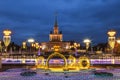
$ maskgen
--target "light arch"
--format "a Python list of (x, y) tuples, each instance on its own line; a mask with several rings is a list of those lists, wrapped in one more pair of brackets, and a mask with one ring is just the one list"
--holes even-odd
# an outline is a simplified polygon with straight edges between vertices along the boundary
[(68, 59), (68, 61), (72, 61), (72, 62), (68, 64), (71, 65), (71, 66), (75, 64), (76, 62), (76, 58), (74, 56), (70, 55)]
[[(45, 60), (43, 56), (41, 56), (37, 58), (37, 65), (38, 69), (39, 67), (43, 67), (45, 64)], [(38, 62), (41, 60), (41, 63)]]
[[(90, 65), (90, 59), (88, 57), (84, 56), (80, 57), (79, 57), (78, 61), (79, 65), (79, 68), (82, 69), (89, 69)], [(83, 65), (83, 61), (87, 62), (86, 63), (86, 66)]]
[(57, 52), (55, 52), (49, 56), (46, 61), (46, 68), (49, 68), (49, 60), (54, 57), (57, 56), (63, 59), (64, 61), (64, 68), (67, 68), (67, 61), (64, 55), (61, 54)]

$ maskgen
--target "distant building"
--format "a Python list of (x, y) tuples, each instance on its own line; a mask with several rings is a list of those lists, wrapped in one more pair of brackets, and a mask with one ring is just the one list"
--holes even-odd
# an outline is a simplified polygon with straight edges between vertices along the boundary
[(42, 50), (49, 51), (53, 51), (55, 46), (58, 47), (59, 47), (60, 51), (64, 51), (69, 50), (71, 46), (71, 42), (69, 41), (63, 41), (63, 36), (62, 31), (59, 31), (58, 23), (57, 20), (57, 16), (55, 16), (55, 23), (54, 24), (53, 31), (50, 31), (49, 38), (49, 42), (42, 42), (41, 44)]
[(62, 42), (63, 37), (62, 32), (63, 31), (59, 31), (59, 28), (57, 22), (57, 15), (55, 18), (55, 22), (54, 26), (53, 31), (50, 31), (49, 38), (50, 41), (53, 42)]

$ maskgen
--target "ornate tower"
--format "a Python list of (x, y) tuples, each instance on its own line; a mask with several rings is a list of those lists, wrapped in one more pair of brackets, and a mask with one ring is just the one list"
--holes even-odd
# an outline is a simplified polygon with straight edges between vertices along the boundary
[(57, 16), (55, 16), (55, 21), (53, 31), (50, 32), (49, 36), (49, 40), (53, 42), (58, 42), (62, 41), (62, 33), (63, 32), (59, 31), (57, 20)]
[(116, 39), (115, 34), (116, 36), (116, 31), (114, 30), (110, 30), (107, 32), (108, 36), (108, 44), (113, 54), (113, 50), (115, 45)]

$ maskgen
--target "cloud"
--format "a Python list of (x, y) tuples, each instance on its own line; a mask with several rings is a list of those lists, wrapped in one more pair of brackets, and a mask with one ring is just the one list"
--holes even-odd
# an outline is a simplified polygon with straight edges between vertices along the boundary
[[(59, 29), (63, 31), (64, 35), (64, 40), (75, 40), (79, 42), (82, 42), (83, 39), (87, 37), (92, 39), (95, 43), (102, 42), (107, 42), (107, 37), (106, 33), (108, 30), (113, 28), (113, 29), (117, 30), (118, 34), (117, 36), (119, 36), (120, 28), (120, 15), (119, 17), (120, 11), (120, 0), (0, 0), (0, 31), (1, 31), (7, 28), (11, 29), (13, 32), (13, 41), (19, 41), (25, 40), (30, 37), (32, 37), (36, 38), (36, 40), (41, 42), (44, 41), (48, 41), (49, 33), (53, 28), (54, 22), (54, 14), (57, 10), (58, 14), (58, 19)], [(99, 35), (104, 35), (102, 36), (97, 36)]]

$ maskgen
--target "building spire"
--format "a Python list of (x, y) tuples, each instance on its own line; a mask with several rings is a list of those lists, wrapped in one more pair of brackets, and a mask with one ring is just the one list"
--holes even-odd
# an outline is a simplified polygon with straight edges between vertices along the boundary
[(58, 15), (56, 11), (55, 16), (55, 20), (54, 27), (58, 27), (57, 16)]

